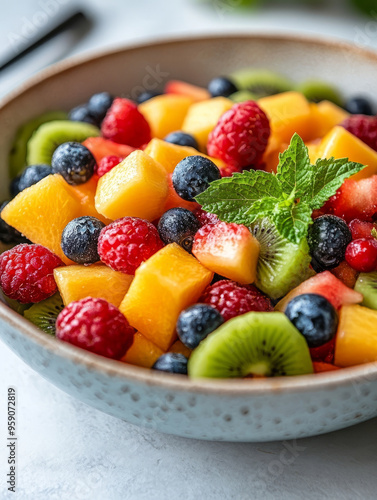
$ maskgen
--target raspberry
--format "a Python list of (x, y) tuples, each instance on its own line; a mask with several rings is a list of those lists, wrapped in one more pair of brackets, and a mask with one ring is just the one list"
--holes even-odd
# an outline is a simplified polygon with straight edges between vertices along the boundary
[(193, 212), (199, 221), (202, 227), (208, 224), (216, 224), (220, 222), (216, 214), (213, 214), (205, 211), (201, 208), (196, 208)]
[(139, 265), (148, 259), (155, 253), (163, 247), (163, 243), (155, 226), (151, 223), (145, 220), (134, 217), (125, 217), (115, 221), (104, 228), (101, 232), (98, 243), (98, 252), (102, 262), (117, 271), (121, 271), (127, 274), (134, 274)]
[(265, 296), (253, 285), (240, 285), (232, 281), (227, 280), (223, 280), (207, 287), (199, 301), (214, 306), (224, 318), (225, 321), (237, 316), (244, 314), (251, 311), (272, 311), (273, 307), (269, 299)]
[(362, 272), (371, 272), (377, 269), (377, 241), (373, 238), (360, 238), (351, 242), (347, 247), (345, 255), (345, 259), (350, 266), (357, 271)]
[(228, 164), (223, 167), (219, 167), (220, 173), (221, 173), (221, 177), (230, 177), (234, 174), (232, 173), (240, 173), (241, 171), (241, 169), (236, 165)]
[(53, 274), (54, 269), (64, 265), (60, 258), (44, 247), (40, 245), (30, 244), (21, 244), (1, 254), (0, 259), (0, 285), (5, 295), (22, 303), (37, 303), (53, 295), (57, 289)]
[(313, 361), (320, 361), (328, 363), (332, 363), (334, 359), (335, 345), (335, 338), (319, 347), (314, 348), (310, 348), (310, 354)]
[(208, 155), (221, 159), (226, 163), (241, 168), (260, 163), (264, 152), (266, 148), (270, 134), (270, 128), (269, 121), (266, 115), (253, 100), (236, 104), (221, 116), (217, 124), (210, 134), (207, 145)]
[(365, 143), (371, 148), (377, 152), (377, 116), (357, 115), (353, 115), (344, 120), (342, 126), (348, 131)]
[(130, 100), (122, 98), (116, 98), (107, 113), (102, 123), (101, 129), (103, 137), (121, 144), (126, 144), (137, 148), (150, 141), (151, 137), (151, 131), (148, 122), (138, 109), (136, 104)]
[(56, 335), (59, 339), (100, 355), (114, 359), (118, 359), (122, 358), (133, 342), (134, 330), (129, 324), (127, 320), (121, 312), (114, 306), (103, 299), (89, 297), (84, 299), (70, 303), (58, 316), (56, 324)]
[(97, 172), (98, 176), (101, 177), (111, 170), (113, 168), (119, 164), (119, 163), (124, 159), (120, 157), (115, 155), (108, 155), (110, 156), (106, 156), (101, 159), (98, 165)]

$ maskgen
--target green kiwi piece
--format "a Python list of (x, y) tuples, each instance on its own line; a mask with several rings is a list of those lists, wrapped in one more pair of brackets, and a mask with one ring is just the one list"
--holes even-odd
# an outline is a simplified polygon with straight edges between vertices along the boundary
[(318, 80), (308, 80), (303, 82), (296, 87), (296, 90), (302, 93), (308, 100), (316, 103), (324, 100), (328, 100), (341, 107), (344, 105), (342, 97), (338, 90), (333, 86), (325, 82)]
[(256, 100), (257, 96), (249, 91), (247, 90), (239, 90), (228, 97), (233, 101), (237, 103), (246, 102), (244, 101), (252, 100)]
[(41, 164), (51, 164), (51, 159), (55, 150), (60, 144), (71, 141), (82, 142), (89, 137), (95, 137), (100, 135), (100, 130), (96, 127), (88, 123), (65, 120), (53, 121), (41, 125), (33, 134), (27, 145), (27, 161), (28, 165)]
[(291, 242), (282, 237), (269, 219), (265, 218), (254, 222), (250, 227), (252, 233), (260, 243), (260, 254), (258, 260), (256, 286), (274, 300), (284, 296), (291, 290), (314, 274), (309, 267), (311, 259), (309, 253), (309, 248), (305, 238), (298, 245)]
[(377, 271), (367, 273), (360, 273), (356, 282), (354, 289), (363, 295), (363, 300), (362, 305), (372, 309), (377, 310)]
[(241, 70), (236, 71), (229, 76), (231, 78), (239, 89), (240, 90), (247, 90), (254, 95), (254, 99), (258, 99), (267, 96), (272, 95), (291, 90), (294, 88), (294, 83), (287, 78), (275, 72), (267, 70), (261, 69), (246, 68)]
[(65, 120), (67, 117), (67, 113), (60, 111), (51, 111), (43, 114), (31, 120), (24, 124), (17, 130), (15, 138), (10, 151), (8, 161), (10, 178), (12, 179), (18, 175), (23, 170), (26, 165), (27, 147), (27, 143), (37, 128), (38, 128), (43, 124), (50, 121), (61, 120)]
[(24, 317), (41, 329), (46, 333), (50, 335), (55, 335), (55, 325), (57, 317), (64, 307), (63, 302), (59, 293), (55, 293), (53, 296), (45, 300), (35, 304), (24, 312)]
[(31, 304), (24, 304), (17, 301), (8, 297), (1, 291), (0, 292), (0, 301), (4, 303), (9, 306), (9, 307), (15, 311), (20, 314), (24, 314), (25, 311), (33, 305)]
[(251, 376), (293, 376), (313, 373), (313, 369), (309, 349), (305, 339), (282, 312), (251, 312), (230, 320), (206, 337), (192, 353), (188, 363), (188, 375), (193, 378), (237, 378)]

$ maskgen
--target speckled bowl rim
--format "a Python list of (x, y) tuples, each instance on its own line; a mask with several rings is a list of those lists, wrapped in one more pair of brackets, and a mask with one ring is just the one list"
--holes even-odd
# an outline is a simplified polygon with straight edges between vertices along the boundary
[[(236, 396), (270, 395), (276, 393), (301, 392), (315, 391), (346, 386), (364, 380), (377, 380), (377, 363), (369, 363), (336, 371), (313, 375), (248, 380), (232, 379), (199, 379), (193, 380), (187, 377), (162, 373), (105, 358), (60, 341), (54, 337), (48, 336), (6, 305), (0, 301), (0, 318), (35, 343), (57, 355), (84, 366), (91, 372), (99, 371), (108, 376), (122, 378), (126, 381), (132, 381), (153, 387), (204, 394), (212, 394)], [(58, 74), (74, 71), (77, 66), (89, 63), (93, 60), (99, 60), (114, 54), (152, 47), (160, 47), (208, 40), (222, 42), (226, 39), (231, 40), (241, 40), (245, 39), (258, 41), (293, 42), (303, 45), (312, 45), (350, 51), (355, 57), (360, 55), (371, 60), (377, 64), (377, 53), (365, 48), (361, 48), (343, 41), (301, 35), (229, 33), (222, 35), (190, 36), (153, 40), (144, 43), (128, 44), (119, 48), (93, 51), (84, 55), (73, 57), (51, 66), (29, 79), (23, 84), (0, 100), (0, 112), (20, 96), (40, 83), (54, 77)]]

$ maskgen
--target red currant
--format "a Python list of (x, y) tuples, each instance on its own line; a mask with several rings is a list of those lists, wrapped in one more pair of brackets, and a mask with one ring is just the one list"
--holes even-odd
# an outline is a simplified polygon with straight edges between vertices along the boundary
[(357, 271), (362, 272), (371, 272), (377, 268), (377, 241), (373, 238), (361, 238), (353, 241), (348, 245), (346, 250), (345, 257), (346, 261), (351, 267)]

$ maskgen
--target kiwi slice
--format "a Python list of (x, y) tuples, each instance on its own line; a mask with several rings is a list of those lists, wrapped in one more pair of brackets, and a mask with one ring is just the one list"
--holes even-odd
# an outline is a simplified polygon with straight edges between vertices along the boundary
[(247, 90), (240, 90), (230, 95), (231, 96), (229, 98), (233, 101), (237, 103), (244, 102), (250, 100), (256, 100), (257, 96), (249, 91)]
[(280, 235), (272, 222), (269, 219), (265, 218), (255, 222), (250, 226), (250, 230), (260, 243), (260, 254), (258, 260), (256, 286), (274, 300), (283, 296), (302, 282), (314, 274), (309, 267), (311, 259), (309, 253), (309, 248), (306, 239), (302, 240), (298, 245), (288, 241)]
[(362, 305), (371, 309), (377, 310), (377, 271), (367, 273), (360, 273), (356, 282), (354, 289), (363, 295), (363, 300)]
[(51, 160), (53, 153), (58, 146), (63, 143), (73, 141), (78, 142), (82, 142), (89, 137), (95, 137), (100, 135), (100, 131), (96, 126), (83, 122), (77, 122), (66, 120), (61, 120), (57, 121), (52, 121), (41, 125), (33, 134), (27, 145), (27, 161), (28, 165), (43, 164), (51, 164)]
[(261, 69), (246, 68), (241, 70), (236, 71), (230, 75), (231, 78), (240, 90), (246, 90), (253, 94), (255, 99), (291, 90), (294, 88), (293, 82), (278, 73), (272, 71)]
[(19, 314), (23, 314), (26, 310), (32, 306), (32, 304), (24, 304), (17, 301), (8, 297), (0, 290), (0, 301), (4, 303)]
[(254, 377), (287, 376), (299, 375), (312, 373), (313, 369), (309, 349), (304, 338), (283, 313), (277, 312), (251, 312), (228, 321), (203, 340), (193, 352), (188, 363), (188, 375), (193, 378), (226, 378), (254, 376)]
[(344, 105), (342, 97), (338, 90), (333, 86), (327, 83), (320, 80), (307, 80), (297, 86), (296, 90), (302, 93), (308, 100), (316, 103), (324, 100), (328, 100), (341, 107)]
[(57, 120), (65, 120), (67, 116), (66, 112), (56, 111), (52, 111), (43, 114), (31, 120), (24, 124), (17, 130), (15, 138), (10, 151), (8, 161), (10, 178), (12, 179), (18, 175), (23, 170), (26, 165), (27, 147), (27, 143), (37, 128), (38, 129), (44, 123)]
[(58, 292), (51, 297), (45, 300), (35, 304), (24, 312), (24, 317), (41, 329), (46, 333), (50, 335), (55, 335), (55, 325), (57, 317), (64, 307), (62, 299)]

